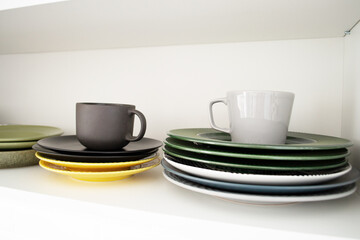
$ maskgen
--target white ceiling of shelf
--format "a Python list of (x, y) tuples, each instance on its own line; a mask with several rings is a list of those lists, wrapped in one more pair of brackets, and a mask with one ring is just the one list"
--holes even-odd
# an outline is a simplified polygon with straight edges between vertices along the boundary
[(150, 46), (215, 43), (308, 38), (340, 37), (360, 19), (360, 0), (355, 0), (186, 0), (78, 0), (0, 11), (0, 54), (15, 53), (57, 51)]
[(11, 9), (25, 7), (36, 5), (46, 4), (63, 1), (67, 1), (65, 0), (1, 0), (0, 3), (0, 11), (2, 10), (6, 10)]

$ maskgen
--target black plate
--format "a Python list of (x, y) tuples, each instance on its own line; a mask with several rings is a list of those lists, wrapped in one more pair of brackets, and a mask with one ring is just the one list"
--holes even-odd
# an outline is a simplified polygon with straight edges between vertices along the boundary
[(140, 140), (135, 142), (131, 142), (120, 150), (112, 151), (96, 151), (88, 149), (80, 143), (75, 135), (70, 135), (68, 136), (63, 136), (51, 137), (42, 139), (37, 142), (42, 147), (57, 151), (64, 152), (81, 155), (101, 155), (99, 156), (108, 155), (126, 155), (126, 156), (138, 153), (142, 153), (157, 149), (162, 146), (162, 142), (158, 140), (147, 138), (143, 138)]
[(54, 151), (50, 149), (44, 148), (37, 144), (35, 144), (32, 148), (43, 155), (45, 157), (49, 158), (63, 161), (80, 162), (94, 162), (94, 163), (98, 162), (102, 163), (111, 162), (118, 162), (135, 161), (149, 156), (157, 152), (158, 149), (148, 151), (135, 154), (127, 155), (106, 155), (102, 156), (96, 155), (76, 155), (55, 151)]

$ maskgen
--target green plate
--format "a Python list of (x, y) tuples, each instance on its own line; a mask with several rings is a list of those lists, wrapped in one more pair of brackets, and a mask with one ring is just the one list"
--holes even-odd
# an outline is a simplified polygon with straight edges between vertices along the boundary
[(329, 150), (321, 150), (315, 151), (311, 150), (291, 151), (281, 151), (261, 149), (247, 149), (241, 148), (241, 149), (226, 147), (220, 147), (212, 145), (200, 144), (195, 144), (191, 142), (185, 141), (180, 140), (172, 138), (168, 138), (163, 142), (168, 146), (181, 150), (198, 153), (220, 156), (228, 157), (243, 158), (252, 159), (275, 160), (324, 160), (337, 159), (346, 157), (350, 155), (350, 151), (345, 148)]
[(332, 160), (310, 161), (281, 161), (246, 159), (235, 158), (214, 156), (210, 155), (194, 153), (176, 149), (165, 145), (163, 149), (165, 153), (171, 156), (186, 160), (208, 164), (212, 165), (246, 169), (267, 170), (279, 171), (298, 170), (306, 171), (307, 170), (314, 170), (329, 169), (339, 167), (347, 164), (347, 159), (344, 158)]
[(12, 142), (35, 141), (48, 137), (61, 135), (64, 132), (60, 129), (55, 127), (48, 126), (32, 125), (0, 125), (0, 142), (4, 142), (7, 143)]
[(174, 138), (186, 141), (190, 141), (196, 143), (202, 143), (211, 145), (231, 147), (239, 148), (262, 149), (291, 150), (318, 150), (333, 149), (346, 148), (352, 146), (352, 142), (346, 139), (336, 137), (321, 135), (304, 133), (294, 132), (288, 132), (287, 140), (285, 144), (277, 145), (253, 144), (249, 144), (232, 142), (229, 134), (225, 133), (209, 128), (190, 128), (186, 129), (177, 129), (169, 131), (168, 135)]
[(31, 149), (33, 145), (37, 143), (37, 141), (27, 141), (25, 142), (0, 142), (0, 150), (7, 150), (24, 149)]

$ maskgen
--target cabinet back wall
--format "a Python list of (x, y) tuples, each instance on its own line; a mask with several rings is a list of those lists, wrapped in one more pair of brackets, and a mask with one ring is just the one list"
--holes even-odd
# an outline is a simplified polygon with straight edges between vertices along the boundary
[[(210, 99), (226, 96), (227, 90), (256, 89), (292, 91), (296, 95), (291, 119), (290, 130), (340, 136), (341, 132), (343, 69), (343, 38), (331, 38), (327, 39), (295, 40), (198, 45), (116, 49), (64, 52), (0, 55), (0, 123), (38, 124), (58, 126), (64, 129), (66, 134), (73, 134), (75, 130), (75, 103), (85, 101), (127, 103), (135, 104), (147, 117), (148, 123), (147, 137), (164, 139), (168, 130), (176, 128), (209, 127), (208, 118), (208, 103)], [(228, 126), (226, 107), (219, 105), (215, 107), (218, 125)]]

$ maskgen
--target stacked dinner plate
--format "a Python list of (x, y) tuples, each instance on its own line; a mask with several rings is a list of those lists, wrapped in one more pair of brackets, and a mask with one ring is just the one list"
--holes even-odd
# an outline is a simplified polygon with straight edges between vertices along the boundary
[(264, 204), (277, 204), (293, 202), (305, 202), (335, 199), (347, 196), (356, 191), (356, 182), (360, 177), (360, 173), (347, 162), (350, 152), (347, 148), (351, 146), (351, 142), (345, 139), (328, 136), (312, 134), (289, 132), (285, 144), (279, 145), (246, 144), (231, 142), (228, 134), (207, 128), (192, 128), (190, 129), (178, 129), (168, 132), (169, 137), (165, 140), (163, 165), (165, 178), (176, 185), (194, 191), (234, 201)]
[(39, 160), (35, 156), (35, 151), (31, 147), (39, 140), (46, 137), (61, 135), (64, 132), (60, 129), (55, 127), (48, 126), (32, 125), (0, 125), (0, 168), (4, 168), (21, 167), (33, 165), (38, 164)]
[(157, 149), (162, 146), (162, 142), (151, 138), (143, 138), (139, 141), (135, 142), (131, 142), (122, 149), (115, 151), (99, 151), (89, 150), (80, 143), (75, 135), (61, 136), (45, 138), (40, 140), (32, 148), (36, 151), (36, 157), (40, 159), (39, 163), (41, 167), (49, 171), (71, 177), (79, 180), (100, 182), (103, 181), (111, 181), (123, 179), (155, 167), (160, 164), (160, 157)]

